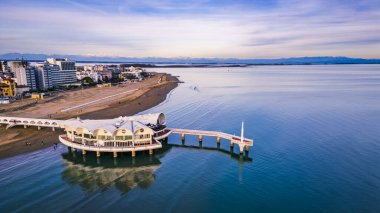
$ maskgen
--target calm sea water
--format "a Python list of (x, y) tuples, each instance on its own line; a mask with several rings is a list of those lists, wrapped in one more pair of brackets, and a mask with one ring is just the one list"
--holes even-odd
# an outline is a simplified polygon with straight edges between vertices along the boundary
[[(215, 138), (205, 138), (200, 147), (197, 137), (187, 137), (183, 145), (179, 136), (172, 135), (163, 149), (152, 157), (140, 153), (135, 160), (125, 154), (115, 161), (109, 154), (98, 161), (92, 153), (84, 157), (79, 152), (75, 155), (69, 153), (62, 144), (56, 152), (51, 148), (6, 159), (0, 160), (0, 212), (81, 212), (86, 211), (111, 212), (380, 212), (380, 65), (326, 65), (321, 66), (258, 66), (243, 68), (215, 68), (153, 69), (178, 75), (184, 83), (174, 90), (165, 102), (146, 112), (166, 112), (169, 127), (215, 130), (239, 134), (241, 122), (245, 122), (246, 136), (254, 138), (255, 144), (247, 156), (241, 157), (230, 152), (228, 141), (223, 141), (219, 150)], [(239, 153), (236, 146), (233, 153)]]

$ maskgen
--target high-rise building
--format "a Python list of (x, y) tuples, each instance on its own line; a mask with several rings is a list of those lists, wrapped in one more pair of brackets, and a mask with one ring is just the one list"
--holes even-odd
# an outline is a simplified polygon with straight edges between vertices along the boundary
[(68, 84), (72, 84), (77, 82), (76, 75), (76, 73), (75, 62), (68, 59), (62, 59), (48, 58), (47, 60), (47, 64), (52, 65), (57, 65), (57, 67), (50, 67), (51, 69), (52, 82), (53, 86), (58, 86)]
[(27, 81), (27, 86), (32, 90), (37, 90), (38, 88), (38, 77), (37, 68), (34, 66), (27, 66), (25, 69)]
[(16, 81), (17, 85), (22, 86), (27, 86), (32, 90), (37, 90), (37, 82), (36, 78), (37, 74), (37, 71), (36, 67), (30, 65), (27, 61), (22, 60), (20, 61), (10, 61), (9, 64), (10, 69), (14, 74), (15, 79), (16, 77)]
[(14, 74), (11, 72), (7, 61), (0, 61), (0, 77), (7, 78), (14, 78)]
[(37, 64), (37, 66), (38, 86), (39, 90), (44, 90), (49, 89), (53, 87), (52, 76), (52, 72), (58, 72), (59, 70), (59, 66), (57, 65), (46, 63), (42, 64)]
[(27, 61), (9, 61), (8, 64), (10, 68), (11, 72), (13, 72), (16, 79), (17, 86), (18, 85), (27, 85), (26, 68), (29, 64)]
[(5, 70), (5, 63), (7, 62), (3, 61), (0, 61), (0, 72), (4, 72)]

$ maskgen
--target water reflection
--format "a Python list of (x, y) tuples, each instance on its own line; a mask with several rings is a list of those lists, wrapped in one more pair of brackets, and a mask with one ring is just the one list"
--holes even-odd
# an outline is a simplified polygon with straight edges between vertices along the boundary
[(243, 156), (235, 153), (231, 150), (225, 150), (220, 148), (220, 145), (216, 148), (188, 145), (184, 145), (163, 143), (163, 148), (159, 150), (152, 156), (145, 152), (139, 153), (134, 159), (127, 153), (123, 153), (117, 158), (113, 158), (111, 153), (105, 153), (99, 158), (92, 153), (87, 153), (87, 155), (83, 155), (78, 152), (71, 152), (63, 153), (62, 157), (64, 161), (65, 168), (61, 175), (62, 179), (74, 186), (78, 185), (87, 193), (98, 191), (106, 191), (112, 188), (117, 189), (121, 194), (125, 194), (134, 188), (137, 187), (144, 189), (149, 188), (153, 183), (155, 179), (154, 171), (161, 165), (160, 159), (172, 149), (172, 147), (190, 149), (199, 149), (212, 151), (216, 151), (223, 154), (229, 155), (232, 159), (237, 160), (240, 164), (247, 161), (252, 161), (252, 158), (248, 157), (247, 153)]
[(212, 147), (206, 147), (201, 144), (203, 143), (199, 143), (199, 146), (193, 145), (186, 145), (183, 141), (181, 145), (177, 144), (168, 144), (168, 146), (173, 147), (189, 149), (195, 149), (202, 150), (215, 151), (222, 154), (229, 155), (230, 155), (231, 159), (237, 160), (240, 162), (251, 162), (253, 158), (249, 157), (248, 152), (244, 152), (246, 153), (243, 155), (238, 154), (240, 153), (235, 153), (232, 147), (230, 150), (221, 149), (219, 143), (218, 146), (216, 148)]
[(64, 161), (65, 168), (61, 175), (62, 179), (66, 181), (71, 185), (78, 185), (87, 193), (98, 191), (106, 191), (114, 187), (124, 195), (134, 188), (137, 187), (145, 189), (151, 186), (155, 179), (154, 171), (161, 165), (160, 159), (165, 156), (172, 147), (172, 146), (166, 144), (162, 149), (156, 151), (153, 156), (141, 151), (136, 157), (132, 158), (129, 153), (120, 153), (119, 158), (113, 158), (112, 153), (104, 153), (100, 158), (96, 157), (94, 153), (88, 153), (85, 155), (75, 151), (61, 154)]
[(127, 193), (135, 187), (139, 187), (145, 189), (151, 186), (155, 179), (154, 172), (160, 165), (161, 163), (159, 159), (171, 148), (169, 147), (159, 152), (154, 156), (150, 156), (142, 154), (132, 158), (130, 156), (126, 156), (126, 153), (118, 158), (113, 158), (111, 154), (104, 154), (102, 157), (98, 158), (90, 153), (83, 155), (75, 152), (62, 154), (65, 166), (65, 168), (61, 175), (62, 179), (66, 181), (71, 185), (79, 185), (85, 192), (90, 193), (96, 191), (106, 191), (111, 188), (115, 188), (123, 194)]

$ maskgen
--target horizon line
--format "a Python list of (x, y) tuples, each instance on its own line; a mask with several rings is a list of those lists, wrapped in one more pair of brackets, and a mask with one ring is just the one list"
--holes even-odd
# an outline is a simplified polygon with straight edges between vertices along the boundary
[(123, 56), (101, 55), (79, 54), (69, 54), (51, 53), (47, 54), (43, 53), (27, 53), (13, 52), (9, 52), (7, 53), (0, 53), (0, 56), (8, 55), (12, 54), (27, 55), (36, 55), (52, 56), (56, 55), (61, 56), (67, 56), (88, 57), (102, 58), (100, 57), (108, 58), (124, 58), (129, 59), (127, 58), (146, 59), (152, 58), (161, 59), (201, 59), (224, 60), (273, 60), (286, 59), (309, 58), (343, 58), (352, 59), (375, 60), (380, 60), (380, 57), (376, 58), (358, 57), (347, 56), (341, 55), (329, 55), (307, 56), (291, 56), (287, 57), (285, 56), (281, 57), (265, 58), (254, 58), (256, 57), (248, 58), (225, 57), (200, 57), (178, 56), (173, 57), (151, 56), (145, 56), (141, 57), (133, 56)]

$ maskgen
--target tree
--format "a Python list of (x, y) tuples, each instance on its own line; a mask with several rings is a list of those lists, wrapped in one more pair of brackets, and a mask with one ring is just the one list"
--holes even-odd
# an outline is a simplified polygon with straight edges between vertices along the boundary
[(94, 84), (94, 82), (92, 78), (88, 77), (84, 77), (82, 80), (82, 84), (86, 84), (90, 85)]
[(125, 77), (126, 78), (129, 80), (137, 79), (136, 78), (136, 76), (132, 74), (128, 73)]
[(149, 77), (149, 73), (144, 71), (140, 73), (142, 77), (147, 78), (145, 77)]
[(111, 81), (111, 83), (118, 83), (123, 81), (123, 79), (119, 78), (112, 78)]
[(103, 78), (104, 82), (107, 82), (108, 84), (109, 80), (108, 76), (104, 76), (104, 80)]

